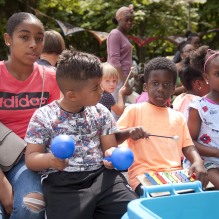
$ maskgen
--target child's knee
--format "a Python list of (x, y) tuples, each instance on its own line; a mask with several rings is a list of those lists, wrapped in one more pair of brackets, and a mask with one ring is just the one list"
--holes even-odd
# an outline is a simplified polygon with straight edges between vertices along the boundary
[(210, 181), (214, 186), (214, 189), (219, 190), (219, 169), (213, 168), (209, 170), (208, 171), (208, 177)]
[(42, 194), (35, 192), (31, 193), (30, 193), (24, 196), (23, 201), (25, 206), (29, 208), (31, 211), (35, 212), (39, 212), (43, 209), (45, 208), (45, 204), (44, 197)]

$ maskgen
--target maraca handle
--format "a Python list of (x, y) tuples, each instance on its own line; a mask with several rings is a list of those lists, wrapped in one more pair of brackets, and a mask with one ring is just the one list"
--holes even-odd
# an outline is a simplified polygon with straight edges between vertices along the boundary
[(111, 158), (112, 157), (105, 157), (104, 160), (111, 161), (112, 161)]

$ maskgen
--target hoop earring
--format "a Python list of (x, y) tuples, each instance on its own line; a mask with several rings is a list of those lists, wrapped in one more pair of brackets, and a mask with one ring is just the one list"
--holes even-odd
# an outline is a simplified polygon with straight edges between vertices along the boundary
[(201, 90), (201, 87), (199, 87), (198, 90)]

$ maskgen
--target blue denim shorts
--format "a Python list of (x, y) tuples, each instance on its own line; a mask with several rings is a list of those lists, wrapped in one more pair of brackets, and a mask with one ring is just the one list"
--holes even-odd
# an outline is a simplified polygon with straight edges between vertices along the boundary
[(207, 171), (211, 169), (219, 169), (219, 166), (218, 165), (214, 163), (204, 162), (204, 165)]

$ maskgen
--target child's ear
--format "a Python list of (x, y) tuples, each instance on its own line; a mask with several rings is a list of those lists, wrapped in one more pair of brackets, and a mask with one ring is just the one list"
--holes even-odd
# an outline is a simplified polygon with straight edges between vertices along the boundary
[(9, 34), (5, 33), (4, 35), (5, 43), (9, 48), (11, 44), (11, 36), (10, 38)]
[(76, 92), (74, 91), (68, 91), (66, 94), (67, 99), (71, 101), (75, 101), (77, 99), (76, 94)]
[(145, 82), (143, 85), (143, 91), (146, 92), (147, 92), (147, 84)]
[(201, 81), (199, 80), (195, 80), (194, 83), (196, 87), (196, 88), (200, 90), (201, 86)]
[(203, 73), (203, 77), (207, 85), (208, 83), (209, 85), (209, 75), (207, 73)]

